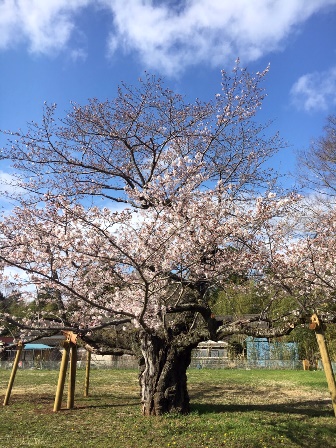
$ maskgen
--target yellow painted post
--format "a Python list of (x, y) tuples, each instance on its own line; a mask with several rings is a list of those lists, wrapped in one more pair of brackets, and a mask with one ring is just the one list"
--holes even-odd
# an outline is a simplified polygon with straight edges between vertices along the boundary
[(24, 346), (22, 342), (20, 340), (17, 345), (17, 350), (15, 358), (13, 365), (11, 374), (7, 389), (6, 394), (3, 405), (5, 406), (8, 405), (9, 400), (14, 382), (18, 366), (22, 351)]
[(68, 340), (64, 342), (64, 346), (62, 359), (61, 363), (59, 376), (54, 405), (54, 412), (60, 411), (63, 394), (64, 387), (67, 368), (69, 357), (70, 343)]
[(336, 385), (329, 354), (324, 335), (323, 326), (317, 315), (313, 313), (311, 320), (310, 328), (315, 330), (315, 333), (319, 348), (321, 356), (322, 362), (328, 385), (331, 396), (332, 402), (333, 407), (335, 416), (336, 416)]
[(91, 352), (89, 351), (87, 351), (86, 368), (85, 376), (84, 393), (84, 397), (88, 397), (89, 393), (89, 388), (90, 372), (91, 356)]
[(77, 356), (77, 345), (71, 342), (70, 345), (70, 364), (69, 379), (68, 390), (67, 405), (67, 409), (73, 409), (74, 405), (75, 390), (76, 378)]

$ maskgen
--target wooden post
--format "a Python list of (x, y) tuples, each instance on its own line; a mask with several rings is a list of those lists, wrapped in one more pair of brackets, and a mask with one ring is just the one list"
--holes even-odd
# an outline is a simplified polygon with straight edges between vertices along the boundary
[(17, 350), (15, 358), (13, 365), (11, 374), (7, 389), (6, 394), (3, 405), (5, 406), (8, 405), (9, 400), (14, 382), (19, 362), (24, 345), (20, 340), (17, 345)]
[(310, 364), (309, 360), (305, 359), (302, 361), (303, 365), (303, 370), (309, 370)]
[(85, 376), (84, 393), (84, 397), (88, 397), (89, 393), (89, 389), (90, 371), (91, 355), (91, 351), (87, 351), (86, 368)]
[(54, 408), (54, 412), (60, 411), (62, 399), (64, 387), (67, 368), (69, 357), (70, 346), (70, 342), (68, 340), (64, 342), (64, 347), (60, 370), (58, 382), (55, 399)]
[(67, 405), (67, 409), (73, 409), (74, 405), (75, 390), (76, 378), (77, 356), (77, 345), (71, 342), (70, 345), (70, 366), (69, 377), (68, 390)]
[(320, 352), (323, 366), (332, 400), (332, 403), (335, 415), (336, 417), (336, 385), (329, 354), (324, 335), (323, 326), (322, 322), (321, 322), (316, 314), (312, 314), (311, 320), (310, 329), (314, 329)]

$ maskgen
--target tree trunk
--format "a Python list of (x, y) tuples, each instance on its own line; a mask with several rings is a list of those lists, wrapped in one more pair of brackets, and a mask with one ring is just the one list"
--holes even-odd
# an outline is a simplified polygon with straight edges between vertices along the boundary
[(145, 334), (141, 336), (141, 346), (143, 357), (143, 363), (139, 377), (140, 381), (143, 410), (143, 415), (161, 415), (165, 413), (173, 412), (185, 414), (189, 412), (189, 397), (187, 389), (187, 378), (186, 371), (190, 363), (191, 357), (191, 353), (193, 346), (182, 347), (173, 341), (170, 343), (156, 336)]

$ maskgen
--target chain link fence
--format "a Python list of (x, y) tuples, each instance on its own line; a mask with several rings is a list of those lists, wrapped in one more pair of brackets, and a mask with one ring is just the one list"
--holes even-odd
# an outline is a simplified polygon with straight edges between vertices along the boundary
[(302, 369), (302, 361), (296, 360), (249, 360), (245, 358), (239, 359), (217, 358), (213, 357), (207, 358), (198, 358), (196, 357), (191, 360), (190, 368), (203, 369), (201, 368), (214, 369), (241, 369), (250, 370), (254, 369), (297, 370)]

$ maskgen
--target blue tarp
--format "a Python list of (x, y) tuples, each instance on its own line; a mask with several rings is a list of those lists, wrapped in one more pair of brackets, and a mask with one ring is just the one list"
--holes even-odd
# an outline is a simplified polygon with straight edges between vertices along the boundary
[(298, 345), (295, 343), (273, 342), (269, 342), (267, 338), (255, 338), (249, 337), (246, 339), (247, 359), (253, 362), (258, 365), (265, 365), (274, 361), (298, 361)]
[(31, 343), (29, 343), (24, 345), (24, 350), (41, 350), (50, 349), (54, 348), (45, 344), (41, 344), (35, 343), (37, 344)]

